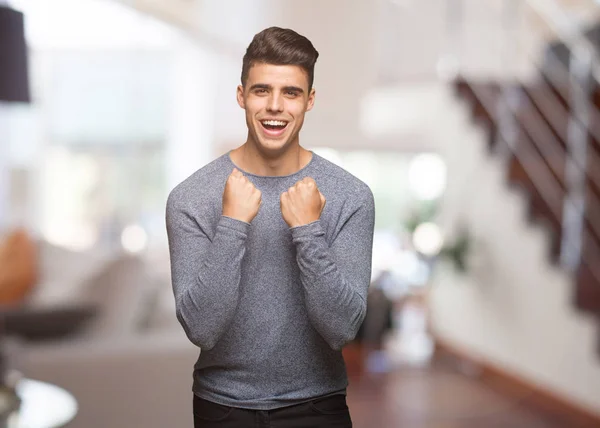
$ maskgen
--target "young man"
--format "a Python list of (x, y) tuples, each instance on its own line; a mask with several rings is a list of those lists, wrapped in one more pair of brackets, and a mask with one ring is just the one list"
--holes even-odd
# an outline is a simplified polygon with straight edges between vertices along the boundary
[(202, 349), (193, 372), (194, 409), (195, 428), (224, 427), (352, 427), (345, 396), (348, 381), (341, 348), (354, 338), (365, 316), (367, 290), (370, 282), (374, 216), (374, 197), (367, 185), (334, 164), (300, 146), (299, 135), (306, 114), (314, 105), (313, 73), (318, 54), (309, 40), (291, 30), (271, 27), (255, 35), (244, 56), (241, 80), (236, 99), (245, 112), (248, 131), (246, 143), (210, 162), (177, 186), (168, 197), (166, 215), (177, 316), (190, 340)]

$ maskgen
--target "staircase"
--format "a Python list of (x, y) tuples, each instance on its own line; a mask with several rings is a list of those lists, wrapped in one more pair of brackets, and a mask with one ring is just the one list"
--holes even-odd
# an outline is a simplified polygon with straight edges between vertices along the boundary
[[(535, 79), (526, 83), (519, 82), (475, 81), (459, 77), (453, 83), (455, 94), (468, 103), (473, 121), (486, 130), (489, 154), (506, 158), (506, 180), (508, 185), (521, 189), (527, 197), (529, 221), (543, 224), (550, 231), (551, 241), (548, 256), (552, 263), (573, 271), (572, 301), (577, 308), (596, 317), (600, 325), (600, 85), (594, 81), (583, 101), (588, 104), (588, 125), (579, 121), (570, 94), (578, 89), (571, 79), (564, 64), (556, 58), (546, 62)], [(584, 202), (581, 212), (575, 214), (575, 225), (580, 214), (581, 228), (568, 235), (572, 218), (566, 215), (572, 208), (578, 194)], [(579, 126), (585, 131), (582, 136), (585, 158), (577, 162), (575, 157), (581, 154), (573, 150), (573, 126)], [(570, 178), (573, 173), (584, 178), (579, 189)], [(574, 237), (576, 245), (569, 244), (568, 239)], [(600, 334), (597, 348), (600, 355)], [(571, 264), (564, 262), (571, 257)]]
[[(442, 143), (440, 150), (448, 165), (448, 184), (439, 221), (449, 241), (460, 225), (467, 225), (472, 241), (467, 273), (458, 273), (449, 266), (439, 265), (430, 291), (431, 327), (437, 341), (479, 362), (482, 367), (491, 367), (527, 385), (530, 391), (543, 391), (595, 422), (586, 425), (568, 424), (564, 426), (599, 426), (600, 416), (600, 235), (600, 136), (597, 110), (600, 103), (599, 85), (595, 82), (586, 97), (573, 98), (574, 84), (562, 59), (552, 55), (561, 41), (544, 38), (543, 43), (532, 50), (545, 59), (541, 65), (530, 66), (525, 73), (481, 73), (461, 61), (460, 74), (447, 87), (439, 102), (444, 113), (435, 117), (436, 126), (430, 128)], [(589, 111), (590, 121), (579, 139), (576, 131), (586, 122), (581, 106), (594, 105)], [(463, 42), (482, 43), (487, 38), (482, 34), (480, 40), (465, 37)], [(526, 0), (518, 4), (541, 3), (536, 0)], [(535, 393), (517, 397), (520, 401)]]

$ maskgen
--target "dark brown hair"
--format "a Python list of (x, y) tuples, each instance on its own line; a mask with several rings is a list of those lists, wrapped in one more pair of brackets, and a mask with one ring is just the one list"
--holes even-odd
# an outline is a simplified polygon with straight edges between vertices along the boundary
[(290, 29), (286, 29), (277, 27), (270, 27), (256, 34), (249, 45), (243, 58), (243, 63), (241, 77), (242, 86), (246, 84), (250, 68), (254, 65), (259, 63), (278, 65), (295, 65), (300, 67), (307, 73), (310, 92), (314, 79), (314, 67), (319, 54), (309, 40), (305, 37)]

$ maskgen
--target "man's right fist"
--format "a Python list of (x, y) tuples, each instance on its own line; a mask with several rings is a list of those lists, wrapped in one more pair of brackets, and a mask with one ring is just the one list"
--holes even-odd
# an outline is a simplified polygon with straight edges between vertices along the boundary
[(226, 183), (223, 195), (223, 215), (232, 218), (249, 223), (253, 220), (257, 214), (262, 201), (261, 192), (235, 167), (229, 176)]

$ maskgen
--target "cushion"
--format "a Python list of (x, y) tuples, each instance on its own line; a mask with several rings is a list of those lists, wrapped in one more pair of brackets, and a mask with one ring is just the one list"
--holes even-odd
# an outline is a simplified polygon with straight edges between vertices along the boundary
[(33, 289), (37, 281), (38, 276), (37, 255), (35, 245), (27, 232), (23, 229), (17, 229), (9, 234), (0, 244), (0, 306), (20, 306)]

